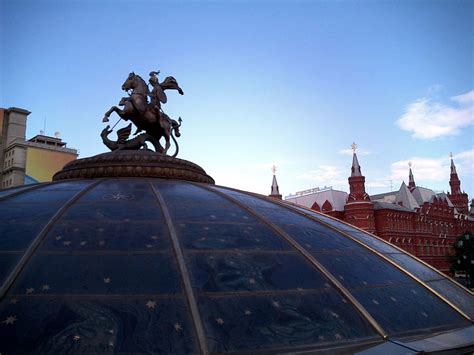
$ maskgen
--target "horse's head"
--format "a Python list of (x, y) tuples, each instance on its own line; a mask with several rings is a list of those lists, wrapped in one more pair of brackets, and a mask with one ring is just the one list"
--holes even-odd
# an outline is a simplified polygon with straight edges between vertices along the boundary
[(128, 77), (122, 85), (122, 90), (127, 91), (135, 88), (135, 78), (136, 76), (134, 72), (131, 72)]

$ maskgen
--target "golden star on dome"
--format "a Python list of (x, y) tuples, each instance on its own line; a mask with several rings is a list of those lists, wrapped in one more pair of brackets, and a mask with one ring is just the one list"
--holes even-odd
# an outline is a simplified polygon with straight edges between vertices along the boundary
[(182, 324), (177, 323), (173, 325), (175, 326), (174, 327), (177, 332), (181, 331), (183, 329), (181, 325)]
[(9, 316), (2, 322), (8, 325), (9, 324), (13, 324), (18, 320), (16, 316)]
[(103, 279), (104, 283), (108, 283), (107, 284), (111, 283), (111, 278), (109, 277), (107, 277)]
[(154, 309), (156, 305), (156, 302), (151, 300), (149, 300), (146, 304), (146, 306), (150, 309)]
[(81, 338), (81, 336), (77, 335), (76, 335), (73, 337), (74, 341), (79, 341)]
[(220, 325), (223, 325), (225, 323), (223, 319), (221, 318), (216, 318), (216, 322)]

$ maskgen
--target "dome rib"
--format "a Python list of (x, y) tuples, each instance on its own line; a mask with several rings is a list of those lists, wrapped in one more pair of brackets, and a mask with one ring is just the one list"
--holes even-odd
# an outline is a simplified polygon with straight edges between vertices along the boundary
[(334, 275), (333, 275), (305, 249), (295, 240), (279, 227), (251, 208), (243, 204), (239, 201), (214, 188), (199, 184), (193, 183), (189, 183), (206, 190), (213, 192), (238, 206), (248, 212), (273, 230), (284, 240), (300, 253), (303, 257), (325, 277), (329, 280), (338, 291), (351, 302), (353, 306), (361, 315), (383, 339), (389, 338), (386, 332), (370, 314), (349, 291), (349, 290), (338, 281)]
[[(469, 322), (474, 322), (472, 318), (449, 300), (431, 287), (426, 283), (410, 272), (396, 263), (385, 255), (359, 240), (342, 230), (328, 223), (309, 214), (303, 212), (299, 209), (293, 208), (286, 204), (273, 199), (268, 199), (268, 202), (274, 203), (300, 215), (304, 216), (329, 228), (337, 232), (343, 236), (355, 242), (381, 258), (411, 278), (453, 309)], [(263, 198), (255, 193), (255, 195), (249, 192), (239, 191), (238, 192), (259, 198)], [(407, 254), (404, 250), (403, 254)], [(444, 276), (443, 279), (447, 279)]]
[(173, 249), (178, 265), (185, 292), (198, 341), (200, 350), (202, 354), (207, 354), (208, 350), (204, 329), (194, 293), (187, 268), (185, 264), (183, 252), (178, 239), (172, 220), (171, 216), (164, 200), (161, 194), (151, 182), (147, 181), (153, 192), (161, 209), (170, 234), (170, 238), (172, 242)]
[[(35, 252), (40, 246), (48, 234), (49, 230), (76, 201), (86, 193), (104, 181), (100, 180), (98, 181), (86, 186), (80, 190), (61, 207), (56, 212), (33, 240), (21, 258), (16, 264), (14, 268), (4, 282), (0, 289), (0, 300), (3, 300), (8, 291), (16, 280), (22, 271), (28, 263)], [(27, 189), (27, 191), (30, 191), (37, 188)], [(38, 188), (43, 186), (42, 184)]]

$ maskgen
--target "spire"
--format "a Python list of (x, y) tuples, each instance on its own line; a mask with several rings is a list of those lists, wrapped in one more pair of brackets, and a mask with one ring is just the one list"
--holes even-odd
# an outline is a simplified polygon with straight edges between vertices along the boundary
[(273, 165), (272, 168), (273, 177), (271, 189), (271, 194), (268, 196), (277, 199), (282, 199), (282, 195), (279, 192), (279, 188), (277, 182), (276, 176), (275, 174), (277, 169), (275, 165)]
[(375, 231), (374, 206), (365, 190), (365, 177), (362, 175), (360, 166), (355, 152), (358, 146), (354, 143), (351, 146), (353, 153), (353, 158), (351, 170), (351, 175), (348, 179), (350, 192), (347, 198), (344, 208), (344, 219), (345, 221), (365, 230), (371, 233)]
[(460, 187), (461, 183), (456, 170), (456, 165), (455, 167), (453, 159), (453, 155), (454, 154), (450, 153), (451, 162), (450, 171), (450, 179), (449, 183), (451, 188), (451, 192), (452, 193), (448, 194), (449, 198), (455, 207), (460, 213), (465, 214), (469, 214), (468, 203), (469, 202), (467, 194), (462, 192)]
[(457, 174), (456, 168), (453, 161), (453, 154), (451, 151), (450, 155), (451, 161), (451, 175), (453, 174)]
[(416, 187), (416, 185), (415, 183), (414, 178), (411, 167), (412, 165), (412, 163), (410, 162), (408, 163), (409, 167), (409, 181), (408, 188), (411, 193)]
[(351, 175), (348, 180), (349, 181), (350, 193), (348, 198), (348, 202), (365, 201), (371, 201), (368, 195), (365, 191), (365, 177), (361, 173), (361, 169), (355, 151), (357, 148), (357, 144), (353, 143), (351, 146), (353, 151), (353, 160), (351, 170)]
[(357, 148), (357, 145), (354, 141), (351, 146), (351, 147), (353, 151), (353, 160), (351, 170), (351, 177), (360, 176), (362, 176), (361, 171), (361, 170), (356, 153), (355, 152)]
[(456, 168), (454, 164), (453, 158), (453, 154), (451, 152), (450, 154), (451, 161), (450, 172), (450, 179), (449, 183), (451, 187), (451, 194), (453, 195), (457, 194), (461, 194), (460, 183), (460, 181), (457, 174)]

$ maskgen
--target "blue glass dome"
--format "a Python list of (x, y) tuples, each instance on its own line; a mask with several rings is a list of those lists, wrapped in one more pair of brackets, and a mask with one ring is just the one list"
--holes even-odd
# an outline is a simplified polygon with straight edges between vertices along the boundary
[(474, 301), (472, 293), (398, 248), (358, 229), (316, 212), (254, 194), (209, 184), (154, 178), (131, 177), (69, 180), (0, 191), (0, 354), (22, 353), (192, 353), (329, 351), (350, 352), (392, 349), (393, 353), (411, 351), (430, 351), (473, 346)]

